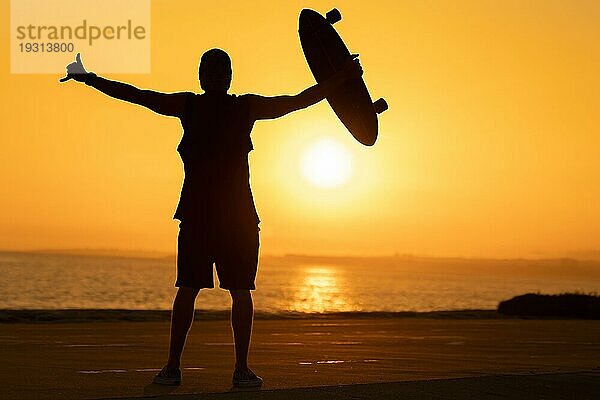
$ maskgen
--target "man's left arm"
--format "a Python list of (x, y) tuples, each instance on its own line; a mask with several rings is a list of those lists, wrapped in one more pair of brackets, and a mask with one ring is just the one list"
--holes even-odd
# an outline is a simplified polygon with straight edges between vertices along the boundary
[(321, 101), (335, 90), (339, 86), (347, 80), (360, 78), (363, 72), (358, 60), (353, 55), (346, 63), (343, 68), (327, 80), (308, 88), (296, 95), (288, 95), (269, 97), (254, 95), (248, 95), (250, 113), (252, 120), (272, 119), (281, 117), (291, 112), (306, 108)]

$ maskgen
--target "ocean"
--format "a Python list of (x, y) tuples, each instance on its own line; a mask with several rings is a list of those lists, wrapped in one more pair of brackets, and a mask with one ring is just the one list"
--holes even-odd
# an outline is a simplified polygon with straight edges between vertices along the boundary
[[(565, 292), (600, 293), (600, 262), (565, 259), (551, 260), (507, 260), (424, 258), (406, 256), (390, 257), (323, 257), (293, 256), (261, 257), (254, 296), (256, 310), (271, 313), (294, 312), (326, 313), (333, 312), (382, 312), (462, 310), (467, 309), (495, 309), (500, 301), (526, 293), (556, 294)], [(175, 290), (175, 257), (157, 258), (138, 258), (31, 253), (0, 252), (0, 309), (104, 309), (165, 310), (170, 309)], [(199, 310), (227, 310), (230, 306), (230, 298), (226, 291), (217, 288), (202, 290), (196, 303)]]

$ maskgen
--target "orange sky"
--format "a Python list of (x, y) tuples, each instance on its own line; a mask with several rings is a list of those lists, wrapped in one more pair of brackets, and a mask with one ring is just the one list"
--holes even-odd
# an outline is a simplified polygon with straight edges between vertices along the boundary
[[(380, 119), (380, 138), (372, 149), (354, 142), (325, 102), (279, 120), (258, 122), (252, 134), (255, 148), (250, 157), (253, 189), (262, 224), (262, 253), (357, 254), (407, 253), (433, 255), (500, 257), (553, 256), (600, 248), (600, 45), (600, 1), (343, 1), (295, 1), (212, 2), (152, 1), (151, 74), (111, 74), (107, 77), (162, 91), (198, 90), (197, 67), (201, 52), (218, 45), (232, 56), (234, 72), (232, 93), (293, 94), (313, 83), (297, 37), (297, 17), (303, 6), (326, 12), (335, 4), (344, 17), (336, 26), (352, 51), (360, 53), (365, 79), (373, 97), (385, 96), (391, 108)], [(182, 133), (179, 122), (126, 103), (113, 100), (79, 83), (58, 84), (59, 75), (9, 74), (9, 1), (3, 1), (0, 10), (1, 84), (2, 91), (0, 155), (0, 249), (67, 248), (113, 248), (176, 251), (177, 222), (171, 219), (178, 199), (183, 170), (176, 148)], [(311, 143), (323, 137), (332, 138), (351, 154), (354, 172), (346, 184), (332, 189), (319, 188), (302, 179), (299, 161)], [(89, 71), (103, 54), (82, 54)]]

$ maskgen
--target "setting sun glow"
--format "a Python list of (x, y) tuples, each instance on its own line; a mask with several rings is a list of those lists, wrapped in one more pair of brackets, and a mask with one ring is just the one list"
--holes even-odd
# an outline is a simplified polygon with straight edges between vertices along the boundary
[(301, 168), (303, 177), (316, 186), (327, 188), (337, 187), (347, 182), (352, 173), (352, 160), (350, 152), (340, 143), (330, 138), (324, 138), (316, 141), (309, 146), (305, 151), (301, 159)]
[[(355, 140), (326, 101), (272, 120), (256, 121), (251, 134), (253, 150), (249, 155), (251, 188), (261, 222), (261, 254), (375, 255), (406, 254), (507, 258), (572, 257), (581, 254), (600, 255), (600, 111), (600, 45), (600, 1), (505, 0), (374, 1), (351, 0), (336, 2), (343, 19), (334, 26), (350, 50), (359, 54), (365, 81), (373, 100), (383, 96), (391, 108), (379, 116), (378, 142), (368, 148)], [(60, 82), (65, 70), (50, 74), (10, 74), (11, 29), (0, 29), (2, 70), (0, 80), (4, 102), (0, 110), (0, 188), (0, 249), (24, 251), (36, 249), (121, 249), (175, 253), (179, 221), (171, 219), (179, 201), (184, 174), (182, 161), (176, 150), (184, 131), (178, 118), (160, 115), (141, 107), (113, 99), (77, 81)], [(199, 59), (205, 51), (218, 46), (231, 56), (233, 72), (231, 95), (294, 96), (315, 83), (298, 38), (298, 18), (304, 5), (324, 14), (335, 4), (329, 1), (151, 1), (151, 68), (149, 73), (114, 73), (101, 67), (111, 60), (100, 48), (82, 53), (85, 67), (103, 77), (162, 92), (202, 92), (198, 80)], [(11, 21), (10, 1), (3, 1), (0, 10), (2, 21)], [(75, 53), (57, 54), (64, 66), (74, 61)]]

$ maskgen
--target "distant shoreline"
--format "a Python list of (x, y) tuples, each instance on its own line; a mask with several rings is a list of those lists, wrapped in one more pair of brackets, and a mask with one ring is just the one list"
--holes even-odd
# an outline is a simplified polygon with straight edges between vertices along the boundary
[[(488, 257), (419, 255), (409, 254), (352, 255), (290, 254), (267, 254), (261, 255), (261, 259), (281, 259), (293, 261), (316, 262), (356, 261), (375, 260), (407, 260), (437, 262), (449, 261), (460, 262), (542, 262), (585, 263), (600, 264), (600, 253), (592, 252), (587, 254), (560, 256), (528, 257)], [(51, 256), (97, 257), (116, 258), (124, 258), (175, 261), (176, 253), (170, 252), (138, 250), (106, 249), (42, 249), (22, 250), (0, 249), (0, 254), (9, 254)]]

